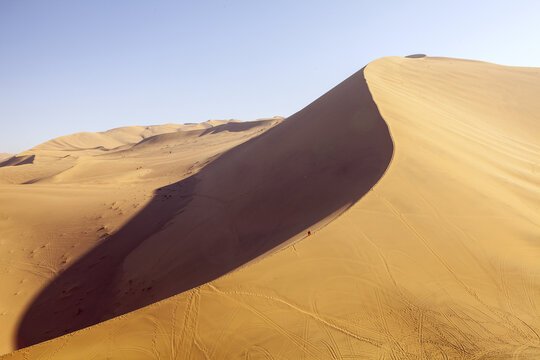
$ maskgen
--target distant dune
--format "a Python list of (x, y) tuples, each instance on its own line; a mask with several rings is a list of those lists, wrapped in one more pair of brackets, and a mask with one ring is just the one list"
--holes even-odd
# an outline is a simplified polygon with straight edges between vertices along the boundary
[(57, 138), (17, 155), (0, 166), (0, 283), (4, 286), (0, 298), (0, 349), (8, 359), (130, 358), (227, 359), (540, 359), (540, 101), (540, 69), (501, 66), (482, 62), (415, 55), (377, 59), (293, 116), (248, 122), (227, 121), (202, 124), (118, 128), (101, 133), (83, 133)]
[(145, 139), (161, 134), (206, 129), (221, 125), (238, 122), (236, 120), (209, 120), (202, 123), (186, 124), (182, 125), (172, 124), (145, 126), (136, 126), (122, 127), (98, 133), (84, 132), (69, 135), (56, 138), (39, 145), (29, 151), (42, 150), (51, 150), (70, 151), (99, 149), (108, 150), (117, 148), (122, 146), (135, 144)]

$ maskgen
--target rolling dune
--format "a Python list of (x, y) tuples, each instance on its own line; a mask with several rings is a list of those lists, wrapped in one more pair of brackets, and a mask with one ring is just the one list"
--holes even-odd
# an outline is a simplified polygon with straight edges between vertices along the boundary
[[(264, 122), (256, 126), (232, 123), (227, 131), (219, 131), (219, 126), (177, 138), (167, 133), (106, 155), (91, 155), (69, 170), (27, 185), (2, 185), (2, 237), (0, 253), (8, 262), (10, 291), (29, 292), (21, 306), (9, 293), (2, 300), (2, 316), (21, 321), (3, 332), (3, 339), (13, 335), (17, 347), (37, 344), (6, 355), (6, 359), (128, 358), (133, 359), (348, 359), (535, 359), (540, 357), (540, 152), (540, 69), (508, 67), (473, 61), (415, 56), (407, 58), (393, 57), (378, 59), (287, 120)], [(47, 270), (27, 252), (47, 239), (38, 231), (41, 225), (63, 229), (63, 236), (51, 232), (46, 245), (68, 247), (77, 240), (72, 261)], [(80, 220), (107, 215), (107, 211), (117, 214), (91, 222), (97, 232), (86, 236), (68, 231), (87, 231)], [(47, 274), (46, 280), (17, 284), (27, 270)], [(65, 213), (39, 219), (52, 204)], [(79, 212), (69, 211), (60, 196), (82, 206)], [(29, 216), (20, 203), (41, 202)], [(114, 201), (105, 212), (97, 206), (105, 200)], [(40, 166), (36, 163), (10, 167), (23, 169)], [(175, 158), (166, 152), (178, 145)], [(70, 191), (87, 195), (80, 198), (68, 195)], [(146, 201), (133, 200), (139, 191)], [(51, 257), (68, 252), (57, 248)], [(19, 236), (23, 228), (32, 235)], [(27, 254), (25, 265), (17, 261)], [(95, 236), (107, 232), (97, 243)]]
[[(245, 123), (247, 128), (242, 132), (221, 131), (215, 134), (202, 134), (215, 125), (223, 129), (229, 122), (214, 121), (195, 125), (177, 126), (174, 132), (147, 137), (145, 142), (127, 143), (119, 148), (109, 150), (96, 148), (97, 143), (82, 143), (68, 137), (62, 138), (72, 144), (68, 149), (52, 149), (48, 146), (39, 146), (18, 155), (18, 158), (32, 156), (36, 160), (31, 164), (6, 166), (0, 167), (0, 178), (4, 184), (0, 184), (0, 282), (4, 290), (0, 293), (0, 311), (2, 322), (0, 329), (0, 348), (4, 353), (13, 350), (16, 345), (16, 335), (18, 324), (34, 298), (48, 283), (74, 264), (84, 254), (105, 241), (152, 199), (156, 188), (167, 186), (180, 178), (185, 178), (196, 172), (214, 157), (280, 122), (281, 117)], [(74, 152), (72, 145), (79, 147)], [(238, 128), (232, 122), (233, 130)]]

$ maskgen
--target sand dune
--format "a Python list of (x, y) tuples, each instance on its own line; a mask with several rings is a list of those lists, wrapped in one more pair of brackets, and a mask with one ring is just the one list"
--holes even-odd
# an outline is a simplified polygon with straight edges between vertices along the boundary
[[(131, 358), (225, 359), (248, 358), (301, 359), (389, 358), (398, 359), (535, 359), (540, 357), (540, 211), (540, 143), (540, 69), (505, 67), (481, 62), (415, 56), (407, 58), (392, 57), (376, 60), (301, 111), (281, 123), (271, 122), (220, 131), (188, 132), (179, 137), (167, 133), (110, 154), (90, 156), (78, 169), (25, 185), (1, 185), (2, 194), (2, 262), (10, 272), (2, 281), (13, 294), (2, 295), (2, 317), (11, 319), (1, 338), (13, 337), (16, 346), (30, 345), (86, 326), (90, 327), (5, 355), (12, 359)], [(7, 168), (37, 168), (39, 156), (34, 164), (0, 168), (2, 178)], [(63, 266), (58, 254), (72, 254)], [(45, 217), (45, 207), (60, 211)], [(166, 153), (178, 149), (173, 159)], [(37, 204), (27, 213), (28, 203)], [(314, 235), (303, 237), (309, 228)]]
[[(215, 279), (283, 243), (304, 236), (306, 225), (329, 221), (365, 194), (381, 176), (390, 161), (392, 146), (387, 128), (370, 98), (361, 72), (313, 104), (276, 127), (222, 155), (194, 175), (175, 183), (157, 189), (153, 199), (117, 232), (72, 265), (50, 283), (26, 312), (18, 332), (19, 346), (26, 346), (77, 330), (150, 304)], [(203, 131), (197, 137), (218, 135), (225, 131), (242, 133), (262, 125), (258, 122), (224, 124)], [(140, 143), (132, 151), (149, 151), (142, 146), (168, 143), (172, 134), (163, 134)], [(84, 168), (86, 178), (99, 170), (93, 163), (90, 169)], [(332, 113), (322, 114), (324, 108), (332, 108)], [(331, 126), (334, 119), (339, 119), (335, 126)]]
[[(155, 190), (195, 173), (211, 159), (280, 122), (280, 118), (245, 123), (246, 131), (224, 131), (202, 134), (215, 125), (210, 124), (186, 125), (183, 130), (146, 138), (146, 142), (140, 142), (114, 150), (100, 150), (96, 153), (94, 144), (90, 144), (92, 149), (73, 151), (71, 147), (65, 149), (45, 150), (40, 146), (18, 155), (17, 159), (31, 156), (37, 159), (31, 164), (0, 167), (0, 178), (4, 184), (0, 184), (0, 283), (4, 286), (0, 299), (2, 322), (0, 329), (0, 349), (5, 353), (17, 346), (15, 334), (21, 318), (41, 289), (73, 265), (81, 256), (107, 239), (132, 217), (151, 201)], [(172, 142), (162, 138), (167, 135), (173, 136)], [(74, 145), (74, 140), (66, 136), (67, 141)], [(227, 126), (227, 122), (222, 122), (221, 126)], [(84, 145), (76, 143), (81, 149)]]
[(146, 126), (137, 126), (123, 127), (97, 133), (83, 132), (69, 135), (56, 138), (39, 145), (31, 150), (51, 150), (70, 151), (94, 149), (98, 148), (105, 149), (112, 149), (124, 145), (137, 143), (145, 139), (156, 135), (181, 131), (203, 129), (214, 126), (214, 122), (208, 121), (204, 123), (184, 125), (173, 124)]

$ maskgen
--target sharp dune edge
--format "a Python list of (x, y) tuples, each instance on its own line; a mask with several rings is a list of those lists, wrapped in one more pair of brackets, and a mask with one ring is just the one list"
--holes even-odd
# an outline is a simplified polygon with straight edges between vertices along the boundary
[[(540, 357), (540, 143), (540, 69), (508, 67), (474, 61), (424, 57), (378, 59), (287, 120), (277, 118), (245, 123), (228, 122), (155, 128), (136, 127), (58, 138), (16, 156), (21, 158), (0, 168), (0, 284), (0, 351), (36, 344), (5, 355), (6, 359), (128, 358), (133, 359), (336, 359), (359, 358), (396, 359), (536, 359)], [(310, 228), (312, 237), (302, 236)]]

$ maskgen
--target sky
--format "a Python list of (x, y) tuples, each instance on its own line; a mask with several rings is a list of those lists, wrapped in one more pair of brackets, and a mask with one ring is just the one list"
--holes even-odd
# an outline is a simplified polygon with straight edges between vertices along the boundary
[(505, 65), (540, 67), (540, 1), (458, 1), (360, 1), (292, 1), (240, 1), (58, 0), (0, 0), (0, 152), (19, 153), (51, 138), (81, 131), (102, 131), (121, 126), (195, 122), (217, 119), (253, 120), (258, 118), (291, 115), (370, 62), (384, 56), (403, 56), (416, 53), (487, 61)]

